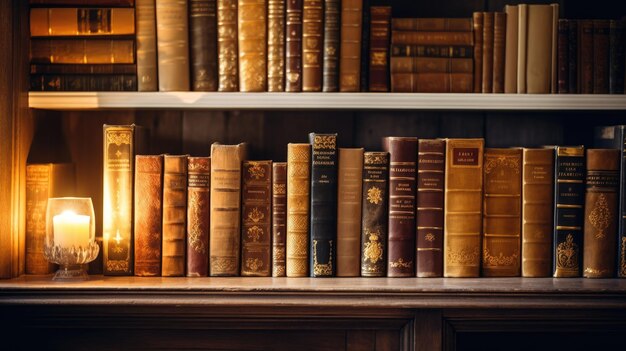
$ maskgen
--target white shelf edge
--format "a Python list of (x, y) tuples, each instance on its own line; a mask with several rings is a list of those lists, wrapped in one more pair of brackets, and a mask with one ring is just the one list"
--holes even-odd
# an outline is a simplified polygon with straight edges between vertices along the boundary
[(29, 92), (29, 107), (36, 109), (67, 110), (106, 109), (261, 109), (272, 110), (276, 109), (289, 110), (491, 110), (514, 111), (521, 110), (530, 111), (553, 110), (626, 110), (626, 95), (587, 95), (547, 94), (543, 95), (527, 94), (435, 94), (413, 93), (244, 93), (194, 92)]

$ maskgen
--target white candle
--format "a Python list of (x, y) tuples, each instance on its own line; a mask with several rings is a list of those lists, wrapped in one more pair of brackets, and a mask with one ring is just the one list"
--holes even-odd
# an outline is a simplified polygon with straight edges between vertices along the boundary
[(80, 246), (84, 248), (88, 247), (90, 232), (90, 216), (86, 215), (78, 215), (71, 211), (64, 211), (64, 212), (53, 217), (54, 240), (54, 244), (66, 248), (70, 248), (73, 246), (77, 248)]

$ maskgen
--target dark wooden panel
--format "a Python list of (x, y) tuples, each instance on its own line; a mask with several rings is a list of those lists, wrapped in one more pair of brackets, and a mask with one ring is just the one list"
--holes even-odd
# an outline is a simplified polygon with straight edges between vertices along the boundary
[(501, 114), (495, 113), (489, 113), (485, 120), (485, 137), (487, 147), (511, 147), (515, 146), (528, 147), (538, 147), (544, 145), (561, 145), (564, 141), (564, 134), (563, 125), (561, 119), (551, 116), (547, 113), (526, 114), (516, 113)]
[[(230, 111), (226, 121), (225, 142), (229, 144), (235, 144), (243, 142), (248, 142), (248, 159), (273, 159), (265, 154), (264, 144), (265, 128), (264, 113), (261, 111)], [(269, 134), (275, 136), (275, 132), (269, 132)]]
[(484, 137), (484, 117), (482, 113), (476, 112), (445, 112), (441, 114), (440, 125), (440, 136), (448, 138), (477, 138)]
[(376, 346), (375, 342), (376, 338), (376, 330), (355, 330), (351, 331), (348, 331), (346, 337), (346, 351), (376, 351)]
[(219, 111), (192, 111), (183, 111), (182, 128), (182, 152), (194, 156), (206, 156), (210, 155), (210, 147), (213, 142), (219, 142), (223, 143), (227, 142), (226, 138), (227, 122), (227, 112)]
[(395, 330), (376, 330), (376, 342), (375, 351), (386, 351), (399, 350), (401, 345), (400, 341), (400, 332)]
[(442, 346), (442, 328), (443, 322), (442, 315), (442, 311), (438, 309), (433, 309), (431, 310), (422, 310), (417, 312), (414, 322), (414, 335), (415, 351), (441, 350)]
[(151, 154), (181, 154), (183, 144), (182, 140), (183, 134), (183, 115), (182, 111), (174, 110), (163, 110), (159, 111), (138, 111), (133, 121), (134, 122), (150, 129)]
[(434, 113), (415, 111), (396, 111), (394, 112), (359, 112), (358, 116), (355, 120), (355, 145), (366, 148), (366, 150), (374, 151), (382, 149), (382, 139), (386, 136), (416, 136), (422, 138), (434, 138), (439, 136), (440, 130), (438, 114)]

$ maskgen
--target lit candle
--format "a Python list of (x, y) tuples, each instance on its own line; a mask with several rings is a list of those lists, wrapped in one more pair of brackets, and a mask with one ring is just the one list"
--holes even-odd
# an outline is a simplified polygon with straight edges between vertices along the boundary
[(89, 242), (90, 230), (90, 216), (86, 215), (78, 215), (71, 211), (64, 211), (64, 212), (53, 217), (54, 240), (54, 244), (66, 248), (70, 248), (73, 246), (77, 248), (79, 247), (87, 248)]

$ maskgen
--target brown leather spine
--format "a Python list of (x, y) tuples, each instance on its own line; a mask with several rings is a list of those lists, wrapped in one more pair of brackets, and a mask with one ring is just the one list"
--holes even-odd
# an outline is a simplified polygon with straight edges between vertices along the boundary
[(191, 74), (191, 86), (193, 91), (216, 91), (218, 86), (217, 77), (217, 11), (216, 0), (189, 0), (189, 31)]
[(323, 92), (336, 92), (339, 88), (339, 63), (340, 41), (340, 34), (341, 0), (324, 0), (324, 28), (323, 71)]
[(472, 92), (473, 79), (473, 75), (469, 73), (395, 73), (391, 72), (391, 84), (393, 92), (413, 92), (436, 93), (468, 93)]
[(390, 60), (389, 55), (391, 10), (391, 6), (373, 6), (370, 8), (371, 12), (369, 64), (369, 83), (368, 90), (372, 92), (388, 92), (390, 88), (389, 75), (389, 64)]
[(568, 41), (569, 37), (568, 32), (569, 24), (569, 20), (564, 19), (560, 19), (558, 23), (558, 31), (557, 54), (557, 65), (558, 69), (557, 76), (557, 83), (558, 93), (564, 94), (565, 93), (569, 93), (569, 82), (568, 47), (569, 46)]
[(446, 152), (444, 213), (444, 277), (478, 277), (480, 270), (482, 219), (483, 157), (484, 139), (447, 139)]
[(342, 8), (341, 13), (341, 35), (339, 79), (339, 91), (344, 92), (358, 92), (360, 88), (361, 39), (362, 33), (362, 22), (363, 0), (343, 0), (341, 3)]
[(473, 36), (472, 32), (444, 32), (440, 31), (426, 32), (392, 30), (392, 44), (409, 45), (474, 45)]
[(272, 277), (286, 277), (286, 240), (287, 234), (286, 230), (287, 216), (287, 162), (274, 162), (272, 166), (273, 170), (272, 179), (272, 266)]
[(131, 64), (135, 63), (135, 53), (134, 40), (129, 39), (58, 39), (31, 38), (30, 43), (30, 63), (65, 64), (109, 64), (112, 62), (123, 64)]
[(337, 276), (350, 277), (355, 277), (360, 275), (360, 253), (361, 249), (360, 245), (361, 233), (361, 206), (363, 176), (363, 160), (364, 148), (339, 148), (339, 155), (338, 182), (337, 227)]
[(442, 58), (420, 57), (392, 57), (391, 62), (391, 72), (396, 73), (467, 73), (471, 74), (473, 71), (473, 59), (469, 58)]
[(286, 13), (286, 56), (285, 60), (286, 76), (285, 91), (290, 92), (297, 92), (302, 91), (302, 41), (303, 19), (303, 0), (287, 0)]
[(526, 88), (525, 93), (532, 94), (547, 94), (551, 93), (552, 85), (552, 49), (553, 37), (552, 32), (554, 24), (554, 7), (550, 5), (527, 5), (527, 15), (526, 50), (526, 68), (525, 66)]
[(30, 34), (32, 37), (39, 36), (90, 36), (113, 35), (135, 35), (135, 12), (134, 8), (113, 8), (109, 7), (91, 8), (73, 8), (69, 7), (63, 8), (45, 7), (47, 8), (31, 8), (29, 20), (30, 24)]
[(190, 85), (189, 45), (188, 26), (188, 15), (187, 0), (160, 0), (156, 2), (156, 18), (158, 61), (158, 77), (159, 91), (189, 91)]
[(421, 277), (443, 277), (443, 253), (444, 193), (445, 151), (445, 140), (421, 139), (418, 142), (417, 199), (417, 222), (416, 240), (417, 244), (416, 257), (416, 276)]
[(482, 61), (482, 93), (492, 93), (493, 91), (494, 54), (494, 12), (484, 12), (483, 15), (484, 19), (483, 28), (483, 38)]
[(303, 10), (302, 57), (303, 62), (302, 81), (302, 90), (308, 92), (317, 92), (322, 90), (322, 62), (323, 58), (322, 54), (323, 42), (323, 0), (303, 0)]
[(517, 74), (518, 52), (519, 15), (518, 6), (516, 5), (505, 5), (506, 20), (505, 47), (505, 58), (504, 81), (504, 93), (517, 93)]
[(223, 92), (234, 92), (239, 90), (238, 83), (238, 37), (237, 0), (217, 0), (217, 13), (218, 45), (218, 91)]
[(415, 31), (435, 31), (458, 32), (472, 32), (472, 19), (468, 18), (394, 18), (392, 22), (392, 27), (394, 30)]
[(136, 276), (161, 276), (162, 231), (163, 195), (163, 156), (159, 155), (151, 156), (136, 155), (135, 185), (134, 248), (135, 255), (134, 272)]
[(186, 276), (191, 277), (208, 277), (209, 259), (210, 201), (210, 175), (211, 161), (210, 157), (188, 157), (187, 208), (187, 261)]
[(365, 152), (364, 157), (362, 199), (361, 252), (361, 275), (365, 277), (382, 277), (386, 276), (387, 251), (388, 235), (388, 227), (389, 155), (387, 152)]
[(483, 51), (483, 36), (484, 20), (484, 16), (482, 12), (473, 12), (473, 28), (474, 50), (474, 60), (473, 93), (482, 93), (482, 69), (483, 61), (482, 63)]
[(156, 31), (156, 17), (155, 0), (137, 0), (135, 9), (136, 13), (136, 55), (137, 71), (138, 91), (158, 91), (157, 70), (157, 54)]
[(520, 276), (521, 241), (521, 198), (522, 148), (503, 149), (487, 148), (484, 153), (484, 184), (483, 207), (483, 230), (482, 275), (487, 277)]
[(474, 46), (450, 46), (428, 45), (391, 45), (391, 56), (420, 57), (429, 57), (452, 58), (468, 58), (473, 59), (474, 51)]
[(594, 60), (593, 25), (593, 20), (580, 20), (579, 23), (579, 87), (581, 94), (592, 94), (594, 86), (594, 65), (593, 58)]
[(507, 18), (505, 12), (496, 12), (494, 15), (494, 24), (493, 59), (493, 74), (492, 93), (504, 93), (505, 46), (506, 34), (506, 22)]
[(164, 161), (163, 194), (163, 215), (162, 230), (163, 234), (162, 255), (162, 276), (184, 276), (185, 272), (186, 254), (185, 249), (186, 245), (187, 173), (187, 155), (176, 156), (172, 155), (164, 155)]
[(272, 161), (243, 161), (242, 208), (242, 237), (241, 276), (271, 276), (271, 256), (270, 252), (271, 244), (271, 222), (272, 178)]
[(268, 37), (267, 48), (268, 52), (267, 63), (267, 83), (269, 92), (279, 92), (284, 91), (285, 87), (285, 6), (286, 0), (268, 0)]
[(609, 94), (609, 69), (610, 65), (609, 60), (609, 20), (593, 20), (593, 28), (594, 26), (593, 40), (593, 94)]
[(311, 144), (296, 144), (288, 143), (287, 190), (287, 208), (286, 273), (288, 277), (304, 277), (308, 275), (309, 253), (309, 213), (311, 178), (310, 170), (311, 160)]
[(615, 276), (616, 269), (617, 233), (619, 187), (620, 150), (614, 149), (588, 149), (586, 162), (587, 166), (585, 202), (584, 233), (584, 246), (583, 277), (588, 278), (611, 278)]
[(267, 27), (266, 0), (238, 0), (238, 45), (239, 55), (238, 59), (239, 69), (239, 89), (243, 92), (261, 92), (266, 90), (266, 85), (267, 73), (266, 69), (267, 61)]

